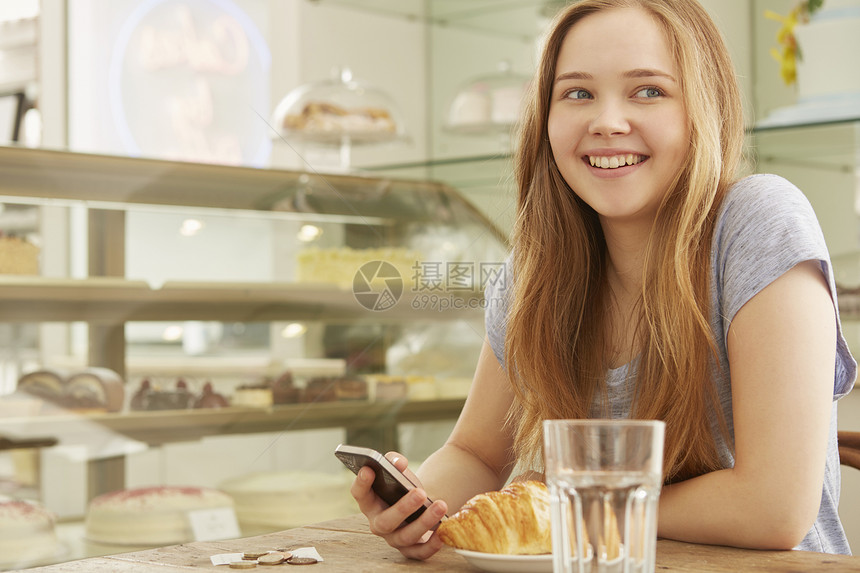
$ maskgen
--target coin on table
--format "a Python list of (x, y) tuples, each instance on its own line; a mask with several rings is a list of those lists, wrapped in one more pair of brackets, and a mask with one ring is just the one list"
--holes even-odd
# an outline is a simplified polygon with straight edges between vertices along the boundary
[(298, 557), (294, 556), (287, 560), (287, 563), (291, 565), (303, 565), (314, 564), (318, 562), (318, 560), (312, 557)]
[(257, 559), (258, 564), (263, 565), (277, 565), (283, 563), (287, 558), (286, 554), (279, 552), (272, 552), (264, 554)]
[(229, 563), (229, 567), (235, 569), (249, 569), (256, 568), (257, 564), (255, 561), (236, 561)]
[(268, 553), (267, 551), (263, 551), (261, 552), (244, 552), (243, 555), (243, 559), (246, 560), (255, 560), (264, 555)]

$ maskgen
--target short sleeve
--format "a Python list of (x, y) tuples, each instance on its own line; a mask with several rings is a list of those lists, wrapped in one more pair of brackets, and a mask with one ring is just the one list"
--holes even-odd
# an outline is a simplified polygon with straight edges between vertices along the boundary
[(512, 288), (511, 256), (508, 256), (500, 273), (488, 281), (485, 287), (484, 301), (485, 307), (485, 325), (487, 340), (501, 366), (505, 369), (505, 358), (504, 354), (509, 298)]
[(823, 234), (813, 209), (808, 200), (798, 188), (785, 179), (775, 175), (756, 175), (744, 179), (733, 187), (725, 201), (715, 230), (714, 251), (714, 282), (722, 325), (723, 345), (733, 318), (743, 305), (764, 288), (800, 262), (811, 260), (817, 261), (828, 283), (837, 319), (838, 336), (834, 386), (834, 397), (841, 397), (851, 389), (856, 373), (856, 362), (850, 353), (839, 322), (835, 283), (831, 262)]

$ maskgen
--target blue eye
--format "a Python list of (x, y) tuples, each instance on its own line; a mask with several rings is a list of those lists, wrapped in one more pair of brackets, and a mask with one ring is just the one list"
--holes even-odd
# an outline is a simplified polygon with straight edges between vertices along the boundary
[(655, 98), (663, 95), (663, 91), (656, 87), (647, 87), (640, 90), (636, 93), (636, 97), (651, 98)]
[(564, 96), (569, 99), (591, 99), (592, 95), (587, 90), (581, 89), (575, 89), (568, 91)]

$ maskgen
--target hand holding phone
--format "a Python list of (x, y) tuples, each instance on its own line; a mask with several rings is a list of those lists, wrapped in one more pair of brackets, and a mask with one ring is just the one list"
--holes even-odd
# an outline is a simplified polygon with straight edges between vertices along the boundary
[[(335, 454), (356, 476), (362, 467), (367, 466), (374, 470), (375, 477), (372, 486), (373, 491), (390, 506), (394, 504), (409, 491), (418, 486), (401, 472), (381, 453), (370, 448), (341, 444), (335, 449)], [(432, 504), (432, 500), (428, 498), (420, 508), (406, 518), (407, 523), (413, 521), (428, 507)]]

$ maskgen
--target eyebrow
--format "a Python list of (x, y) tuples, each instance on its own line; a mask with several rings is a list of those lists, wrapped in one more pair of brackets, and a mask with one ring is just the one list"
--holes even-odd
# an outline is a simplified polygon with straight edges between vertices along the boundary
[[(621, 77), (628, 78), (635, 78), (662, 77), (674, 82), (678, 81), (671, 75), (662, 71), (654, 69), (646, 69), (634, 69), (623, 73)], [(555, 83), (566, 80), (590, 80), (594, 79), (594, 75), (584, 72), (580, 72), (574, 71), (561, 74), (555, 79)]]

